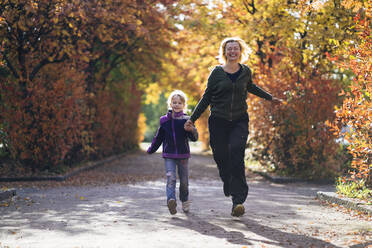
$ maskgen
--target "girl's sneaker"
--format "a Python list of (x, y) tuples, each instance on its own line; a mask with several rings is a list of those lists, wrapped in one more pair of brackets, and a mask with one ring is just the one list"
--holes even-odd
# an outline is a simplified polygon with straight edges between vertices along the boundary
[(177, 208), (177, 204), (175, 199), (169, 199), (167, 203), (168, 208), (170, 213), (171, 214), (173, 215), (177, 213), (176, 206)]
[(188, 213), (190, 209), (190, 201), (184, 201), (186, 202), (182, 202), (182, 209), (184, 213)]

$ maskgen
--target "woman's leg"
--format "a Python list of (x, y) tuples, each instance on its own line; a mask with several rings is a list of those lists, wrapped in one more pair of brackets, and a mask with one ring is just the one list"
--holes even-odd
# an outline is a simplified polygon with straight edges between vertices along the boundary
[(242, 204), (246, 200), (248, 193), (248, 186), (246, 181), (244, 160), (245, 150), (247, 139), (249, 133), (248, 128), (248, 118), (243, 118), (243, 119), (236, 121), (233, 123), (229, 138), (231, 158), (231, 171), (232, 179), (230, 185), (231, 189), (232, 200), (234, 205), (238, 204)]
[(230, 191), (231, 171), (229, 153), (229, 125), (230, 125), (229, 121), (220, 118), (216, 118), (211, 116), (208, 121), (208, 124), (210, 136), (210, 145), (212, 149), (214, 159), (217, 165), (219, 172), (220, 177), (224, 183), (224, 192), (226, 196), (230, 196)]
[(189, 177), (188, 163), (188, 159), (179, 159), (181, 160), (177, 160), (178, 166), (178, 173), (180, 181), (179, 192), (179, 196), (181, 201), (184, 202), (188, 201), (189, 191), (188, 187), (189, 185), (188, 179)]
[(167, 179), (166, 190), (167, 202), (171, 199), (176, 199), (175, 193), (176, 181), (176, 161), (173, 159), (165, 158), (165, 163), (166, 175)]

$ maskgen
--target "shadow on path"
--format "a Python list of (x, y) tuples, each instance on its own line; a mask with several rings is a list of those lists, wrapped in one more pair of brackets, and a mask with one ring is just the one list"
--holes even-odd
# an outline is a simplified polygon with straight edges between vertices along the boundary
[[(168, 223), (177, 226), (193, 230), (203, 235), (212, 236), (221, 239), (226, 239), (226, 241), (232, 244), (245, 245), (252, 245), (257, 242), (269, 245), (279, 245), (282, 247), (319, 247), (338, 248), (339, 246), (334, 245), (326, 241), (300, 234), (284, 232), (283, 231), (259, 224), (257, 221), (243, 217), (242, 219), (233, 218), (230, 220), (226, 219), (225, 221), (234, 229), (242, 229), (241, 231), (229, 231), (218, 225), (211, 223), (205, 219), (193, 214), (188, 214), (186, 219), (175, 217), (166, 222)], [(252, 238), (244, 234), (248, 232), (253, 233)], [(240, 224), (244, 224), (243, 229)]]
[(228, 231), (220, 226), (211, 223), (195, 215), (188, 214), (186, 219), (175, 217), (166, 222), (179, 227), (193, 230), (203, 235), (211, 236), (222, 239), (226, 239), (229, 243), (243, 245), (253, 245), (245, 237), (245, 236), (242, 232), (234, 231)]

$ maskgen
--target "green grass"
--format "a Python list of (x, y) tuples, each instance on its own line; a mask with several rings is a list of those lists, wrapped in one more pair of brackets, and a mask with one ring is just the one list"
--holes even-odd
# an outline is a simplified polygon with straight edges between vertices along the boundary
[(337, 192), (338, 193), (350, 198), (355, 198), (359, 199), (366, 200), (370, 203), (372, 195), (372, 190), (367, 187), (364, 180), (357, 181), (345, 180), (341, 179), (343, 178), (339, 178), (336, 184), (336, 188)]

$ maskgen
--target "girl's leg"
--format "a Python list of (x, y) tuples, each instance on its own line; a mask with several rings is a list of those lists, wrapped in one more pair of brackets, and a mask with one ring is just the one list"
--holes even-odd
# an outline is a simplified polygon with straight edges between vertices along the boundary
[(217, 165), (219, 172), (220, 177), (224, 183), (224, 192), (226, 196), (230, 195), (231, 168), (230, 164), (229, 152), (229, 132), (230, 132), (229, 128), (230, 124), (229, 121), (220, 118), (216, 118), (211, 116), (208, 121), (208, 125), (210, 134), (210, 143), (212, 150), (214, 159)]
[(232, 200), (234, 205), (244, 203), (248, 194), (248, 186), (246, 181), (245, 172), (244, 158), (245, 152), (245, 147), (249, 131), (248, 130), (248, 118), (244, 118), (240, 120), (235, 122), (234, 121), (229, 138), (231, 158), (231, 166), (232, 164), (231, 173), (232, 177), (231, 184), (231, 190)]
[(178, 173), (180, 181), (179, 192), (179, 196), (181, 201), (184, 202), (188, 201), (188, 197), (189, 193), (188, 186), (189, 185), (188, 180), (189, 175), (188, 164), (188, 159), (181, 159), (177, 161), (178, 163)]
[(167, 158), (165, 158), (165, 163), (166, 175), (167, 179), (166, 190), (167, 202), (171, 199), (176, 199), (175, 191), (176, 183), (176, 160)]

